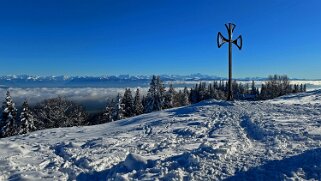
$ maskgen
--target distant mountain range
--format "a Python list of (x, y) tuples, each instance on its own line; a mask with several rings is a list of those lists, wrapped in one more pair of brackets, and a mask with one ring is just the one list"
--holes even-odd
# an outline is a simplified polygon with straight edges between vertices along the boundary
[[(144, 75), (136, 76), (125, 75), (111, 76), (41, 76), (19, 75), (9, 75), (7, 76), (0, 76), (0, 87), (104, 87), (108, 88), (113, 87), (121, 87), (142, 86), (140, 87), (148, 86), (150, 80), (152, 76), (148, 76)], [(198, 74), (184, 75), (160, 75), (161, 79), (166, 82), (171, 81), (201, 81), (222, 80), (226, 80), (226, 78), (216, 76), (208, 75), (197, 73)], [(242, 81), (250, 80), (254, 80), (259, 81), (267, 79), (259, 77), (255, 77), (253, 78), (242, 78), (236, 80), (244, 80)]]

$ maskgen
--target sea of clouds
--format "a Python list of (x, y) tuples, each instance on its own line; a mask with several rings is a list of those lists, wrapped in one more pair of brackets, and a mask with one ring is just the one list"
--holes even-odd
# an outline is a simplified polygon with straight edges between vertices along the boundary
[[(54, 98), (60, 96), (76, 102), (85, 106), (89, 110), (105, 109), (104, 108), (107, 102), (116, 97), (119, 92), (122, 96), (126, 88), (8, 88), (0, 88), (0, 101), (5, 101), (6, 91), (9, 90), (13, 99), (17, 106), (17, 107), (21, 106), (24, 100), (28, 100), (29, 104), (34, 105), (46, 99)], [(307, 84), (307, 90), (321, 89), (321, 81), (290, 81), (294, 84)], [(166, 84), (173, 83), (177, 90), (179, 89), (183, 89), (184, 86), (191, 87), (199, 81), (186, 81), (184, 82), (165, 82)], [(148, 87), (131, 87), (132, 92), (133, 96), (137, 88), (139, 88), (143, 96), (148, 92)], [(255, 86), (261, 87), (262, 82), (257, 81)], [(243, 81), (243, 83), (251, 83), (251, 81)], [(208, 81), (209, 83), (213, 81)]]
[[(89, 109), (93, 109), (92, 107), (100, 107), (104, 108), (104, 105), (106, 105), (107, 101), (111, 100), (111, 99), (116, 97), (118, 93), (123, 94), (125, 89), (123, 88), (11, 88), (7, 89), (1, 88), (0, 91), (0, 100), (5, 100), (6, 92), (8, 89), (12, 97), (17, 106), (17, 107), (21, 106), (24, 100), (28, 100), (29, 104), (34, 105), (46, 99), (55, 98), (59, 96), (67, 98), (69, 100), (71, 100), (83, 105), (86, 107), (90, 107)], [(147, 88), (140, 88), (142, 94), (146, 94)], [(131, 88), (133, 95), (137, 88)]]

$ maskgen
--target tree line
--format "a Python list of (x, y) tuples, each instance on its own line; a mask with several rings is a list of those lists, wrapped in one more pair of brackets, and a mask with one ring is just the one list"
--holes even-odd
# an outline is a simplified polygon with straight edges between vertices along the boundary
[[(84, 107), (62, 97), (59, 97), (45, 100), (30, 108), (28, 103), (25, 99), (18, 118), (18, 113), (9, 91), (7, 91), (6, 97), (2, 107), (3, 109), (0, 124), (0, 137), (5, 137), (20, 134), (24, 134), (32, 131), (51, 128), (68, 127), (75, 126), (92, 125), (110, 122), (155, 111), (194, 104), (207, 99), (220, 99), (224, 100), (227, 96), (228, 86), (226, 81), (214, 81), (208, 84), (204, 82), (198, 83), (192, 88), (187, 88), (176, 90), (171, 83), (167, 89), (159, 76), (153, 76), (150, 83), (148, 92), (145, 96), (141, 94), (140, 89), (136, 89), (133, 96), (132, 89), (126, 88), (123, 95), (119, 94), (108, 102), (104, 111), (99, 113), (89, 114), (85, 111)], [(273, 75), (268, 77), (267, 81), (261, 85), (261, 89), (257, 88), (254, 81), (250, 84), (244, 84), (233, 81), (232, 87), (234, 99), (241, 100), (264, 100), (273, 98), (291, 93), (306, 92), (306, 85), (300, 84), (290, 84), (290, 79), (286, 76)]]

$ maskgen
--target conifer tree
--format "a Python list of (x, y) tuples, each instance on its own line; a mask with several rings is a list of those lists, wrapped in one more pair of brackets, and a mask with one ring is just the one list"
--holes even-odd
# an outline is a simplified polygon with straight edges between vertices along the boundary
[(137, 88), (134, 100), (134, 111), (135, 115), (138, 115), (143, 114), (144, 110), (144, 109), (141, 98), (140, 97), (140, 90), (138, 89)]
[(300, 84), (300, 92), (304, 92), (303, 84)]
[(132, 95), (132, 93), (130, 89), (126, 89), (124, 93), (124, 95), (122, 99), (122, 103), (124, 107), (124, 117), (130, 117), (134, 116), (135, 112), (134, 111), (134, 101)]
[(9, 91), (7, 91), (6, 97), (4, 102), (3, 103), (3, 107), (2, 118), (0, 126), (0, 137), (3, 137), (12, 136), (16, 134), (17, 134), (17, 124), (16, 120), (17, 114), (17, 109), (16, 109)]
[(75, 103), (62, 97), (56, 97), (58, 98), (53, 98), (45, 100), (37, 104), (34, 108), (34, 114), (36, 118), (35, 126), (39, 129), (52, 128), (64, 127), (79, 126), (88, 124), (87, 119), (88, 116), (86, 111), (85, 110), (82, 106)]
[(20, 116), (19, 133), (20, 134), (25, 134), (30, 132), (36, 130), (36, 127), (34, 125), (34, 118), (32, 113), (29, 108), (29, 106), (27, 100), (25, 100), (22, 106), (22, 111)]
[(199, 97), (198, 102), (205, 100), (207, 97), (207, 93), (206, 84), (205, 82), (201, 82), (198, 87), (198, 99)]
[(198, 102), (199, 99), (198, 96), (199, 98), (198, 93), (198, 84), (196, 84), (194, 88), (191, 88), (190, 95), (190, 102), (193, 104)]
[(257, 99), (259, 92), (255, 85), (255, 83), (253, 79), (251, 86), (251, 94), (253, 95), (255, 99)]
[(183, 95), (181, 101), (181, 105), (184, 106), (189, 105), (190, 104), (189, 99), (189, 94), (190, 94), (186, 86), (183, 91)]
[(106, 107), (105, 113), (103, 115), (104, 120), (106, 120), (103, 122), (110, 122), (114, 121), (114, 113), (115, 103), (113, 99), (112, 98), (111, 103), (110, 101)]
[(212, 85), (213, 84), (209, 84), (208, 87), (208, 94), (207, 98), (210, 99), (214, 98), (215, 96), (215, 91), (214, 84)]
[(122, 100), (120, 94), (118, 93), (116, 100), (116, 102), (114, 110), (114, 118), (115, 120), (119, 120), (124, 118), (124, 105), (122, 104)]
[(164, 103), (164, 95), (165, 89), (163, 84), (159, 76), (157, 76), (153, 75), (150, 85), (150, 87), (148, 91), (146, 103), (145, 112), (149, 112), (162, 110)]
[(165, 94), (164, 100), (164, 104), (163, 108), (166, 109), (175, 107), (174, 99), (176, 95), (176, 93), (175, 89), (174, 89), (172, 84), (170, 84), (169, 87), (168, 91)]

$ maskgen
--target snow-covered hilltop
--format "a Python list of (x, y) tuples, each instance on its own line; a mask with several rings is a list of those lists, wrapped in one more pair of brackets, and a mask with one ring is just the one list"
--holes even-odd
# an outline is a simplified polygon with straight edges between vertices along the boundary
[(211, 100), (194, 105), (147, 114), (111, 123), (87, 127), (80, 127), (53, 129), (38, 131), (29, 134), (0, 139), (0, 180), (16, 180), (23, 179), (38, 180), (130, 180), (134, 179), (141, 180), (264, 180), (309, 179), (321, 179), (321, 89), (310, 92), (290, 95), (273, 100), (254, 102), (239, 101), (231, 102)]

